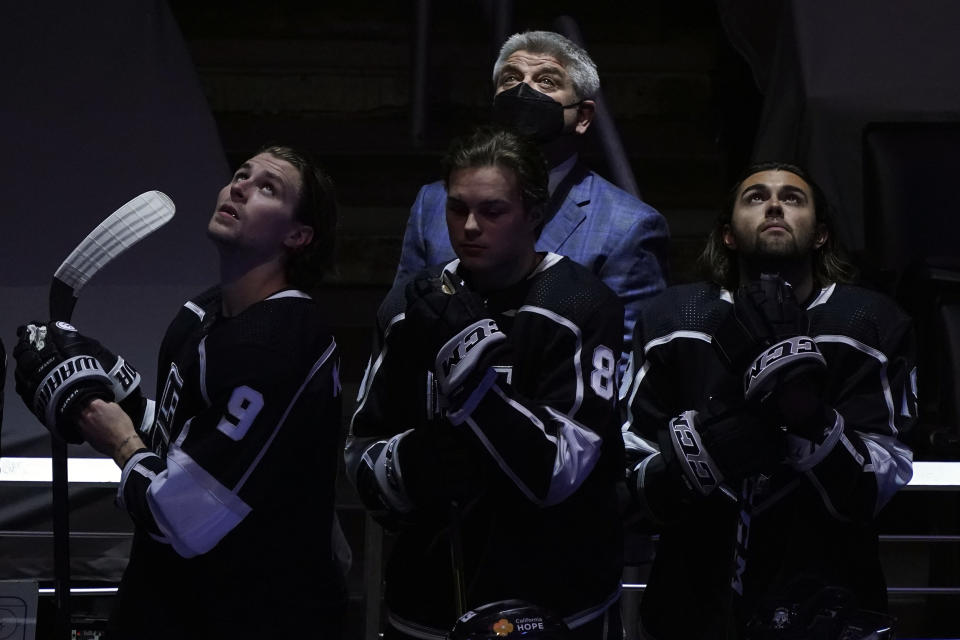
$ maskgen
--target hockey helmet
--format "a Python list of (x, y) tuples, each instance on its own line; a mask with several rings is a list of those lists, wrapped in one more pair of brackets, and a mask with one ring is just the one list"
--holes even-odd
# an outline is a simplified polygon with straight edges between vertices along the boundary
[(469, 611), (460, 617), (448, 635), (449, 640), (569, 640), (570, 630), (559, 616), (548, 610), (525, 601), (512, 599), (489, 603)]

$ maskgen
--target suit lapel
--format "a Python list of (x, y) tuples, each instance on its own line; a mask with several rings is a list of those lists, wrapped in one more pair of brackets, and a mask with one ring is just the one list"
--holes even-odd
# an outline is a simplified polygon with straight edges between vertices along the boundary
[[(573, 232), (581, 225), (586, 218), (586, 208), (589, 204), (593, 175), (588, 172), (583, 179), (571, 186), (559, 209), (546, 224), (535, 247), (539, 251), (551, 251), (561, 253), (560, 249)], [(571, 170), (576, 171), (577, 167)]]

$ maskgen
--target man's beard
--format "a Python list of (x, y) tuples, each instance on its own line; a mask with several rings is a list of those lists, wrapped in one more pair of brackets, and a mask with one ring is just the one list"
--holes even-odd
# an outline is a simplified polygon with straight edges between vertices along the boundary
[(765, 235), (758, 233), (756, 239), (754, 253), (758, 258), (772, 260), (780, 259), (789, 260), (794, 260), (800, 257), (811, 249), (811, 245), (801, 249), (798, 239), (791, 233), (787, 235), (773, 236)]
[(775, 236), (765, 235), (761, 231), (756, 232), (755, 241), (751, 250), (746, 252), (741, 252), (740, 258), (745, 262), (749, 270), (756, 273), (777, 273), (790, 270), (804, 263), (812, 255), (814, 248), (814, 237), (812, 233), (799, 237), (795, 236), (795, 230), (791, 229), (789, 233)]

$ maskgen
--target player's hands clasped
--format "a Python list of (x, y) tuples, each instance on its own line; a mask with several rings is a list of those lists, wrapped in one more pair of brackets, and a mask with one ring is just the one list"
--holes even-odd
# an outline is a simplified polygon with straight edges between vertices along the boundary
[(735, 298), (736, 312), (740, 318), (753, 316), (749, 326), (754, 326), (761, 344), (767, 347), (751, 364), (745, 376), (745, 390), (747, 398), (757, 398), (775, 423), (798, 435), (814, 441), (820, 439), (825, 424), (830, 417), (823, 401), (823, 374), (826, 368), (826, 362), (813, 339), (809, 335), (809, 324), (806, 312), (797, 301), (790, 285), (777, 275), (762, 274), (760, 280), (747, 283)]
[(761, 274), (760, 279), (747, 282), (734, 294), (734, 312), (758, 344), (768, 345), (793, 336), (808, 334), (808, 320), (805, 312), (796, 299), (791, 285), (775, 274)]
[(406, 288), (407, 308), (405, 317), (406, 325), (417, 343), (423, 345), (426, 359), (425, 368), (434, 371), (441, 393), (448, 395), (458, 390), (472, 371), (477, 367), (481, 354), (487, 349), (506, 338), (494, 320), (490, 317), (479, 296), (450, 278), (421, 277), (412, 281)]
[(744, 284), (733, 296), (733, 310), (715, 333), (715, 346), (735, 370), (744, 372), (744, 395), (747, 400), (764, 400), (773, 390), (796, 376), (811, 373), (817, 375), (826, 369), (826, 362), (815, 342), (809, 335), (808, 319), (804, 310), (797, 301), (791, 286), (776, 274), (762, 274), (760, 279)]
[(400, 441), (400, 459), (405, 471), (405, 481), (410, 497), (420, 510), (437, 511), (444, 516), (452, 499), (462, 504), (470, 501), (483, 491), (485, 474), (482, 462), (483, 452), (478, 450), (478, 442), (467, 432), (443, 424), (430, 423), (415, 429)]
[(49, 430), (69, 443), (81, 443), (85, 440), (75, 424), (78, 413), (94, 398), (125, 403), (140, 408), (142, 417), (143, 398), (139, 391), (140, 375), (128, 362), (107, 350), (97, 341), (82, 335), (71, 325), (62, 321), (43, 323), (34, 321), (17, 329), (18, 341), (14, 349), (16, 390), (26, 405)]
[(689, 489), (700, 495), (709, 495), (725, 481), (735, 486), (743, 477), (761, 472), (771, 473), (785, 458), (786, 446), (783, 432), (766, 421), (764, 417), (750, 407), (731, 409), (717, 406), (698, 411), (686, 411), (671, 420), (661, 443), (661, 451), (667, 470), (680, 477)]

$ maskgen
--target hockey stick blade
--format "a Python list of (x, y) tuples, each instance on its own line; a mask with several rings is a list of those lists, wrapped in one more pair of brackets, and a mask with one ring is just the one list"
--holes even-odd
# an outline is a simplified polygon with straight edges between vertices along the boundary
[(70, 254), (55, 272), (50, 291), (50, 314), (52, 319), (70, 321), (79, 292), (97, 272), (132, 246), (161, 227), (174, 217), (175, 207), (171, 199), (162, 192), (154, 190), (146, 192), (130, 200), (101, 222)]

